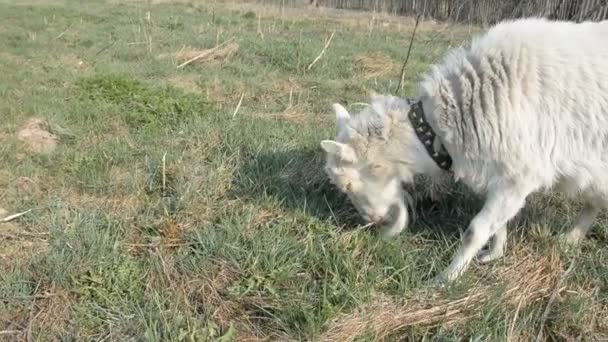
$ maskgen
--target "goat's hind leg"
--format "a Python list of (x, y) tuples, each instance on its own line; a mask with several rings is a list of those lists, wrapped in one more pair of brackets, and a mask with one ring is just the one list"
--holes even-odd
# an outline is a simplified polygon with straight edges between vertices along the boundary
[(570, 245), (576, 245), (586, 236), (595, 220), (601, 209), (599, 206), (592, 204), (588, 202), (578, 216), (574, 224), (574, 227), (563, 236), (566, 243)]

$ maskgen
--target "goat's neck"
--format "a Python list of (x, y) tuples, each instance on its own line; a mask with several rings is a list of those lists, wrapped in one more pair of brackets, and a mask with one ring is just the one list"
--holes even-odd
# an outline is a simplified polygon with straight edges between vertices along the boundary
[(428, 153), (421, 141), (415, 138), (414, 143), (412, 147), (412, 156), (413, 160), (414, 174), (421, 174), (429, 176), (434, 177), (438, 176), (442, 174), (442, 170), (431, 157)]
[(443, 171), (439, 167), (427, 152), (422, 142), (419, 140), (410, 124), (409, 123), (393, 141), (393, 147), (389, 149), (392, 153), (389, 152), (393, 160), (397, 161), (400, 175), (405, 182), (416, 175), (423, 174), (434, 178), (441, 175)]

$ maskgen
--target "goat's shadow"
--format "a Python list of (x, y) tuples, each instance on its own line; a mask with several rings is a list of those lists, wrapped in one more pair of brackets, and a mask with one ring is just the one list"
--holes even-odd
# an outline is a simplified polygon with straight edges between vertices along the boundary
[[(308, 147), (281, 151), (262, 152), (248, 157), (241, 166), (231, 190), (234, 197), (260, 203), (267, 201), (279, 202), (284, 208), (291, 210), (301, 210), (321, 220), (330, 220), (343, 229), (354, 228), (365, 224), (364, 223), (346, 196), (331, 184), (323, 171), (324, 157), (319, 148)], [(431, 238), (441, 236), (451, 236), (462, 231), (481, 206), (481, 202), (478, 197), (465, 190), (462, 186), (454, 185), (447, 195), (438, 202), (433, 202), (428, 199), (419, 200), (410, 213), (415, 219), (407, 228), (414, 233), (429, 234)]]
[[(324, 221), (332, 222), (341, 229), (348, 230), (365, 224), (347, 197), (331, 184), (324, 172), (324, 156), (320, 149), (315, 147), (305, 147), (291, 150), (261, 152), (248, 157), (242, 164), (231, 190), (235, 197), (257, 203), (278, 203), (287, 210), (298, 210)], [(457, 183), (452, 185), (444, 197), (434, 203), (425, 198), (419, 199), (409, 214), (415, 218), (409, 222), (408, 231), (431, 240), (458, 240), (471, 220), (479, 211), (483, 204), (483, 199), (470, 191), (464, 186)], [(518, 231), (526, 230), (532, 226), (549, 228), (552, 235), (569, 228), (581, 207), (559, 196), (543, 194), (537, 194), (530, 197), (522, 210), (510, 222), (510, 234), (519, 235)], [(608, 240), (608, 235), (595, 228), (588, 236), (593, 239)], [(424, 184), (417, 184), (409, 189), (419, 193), (424, 188)]]

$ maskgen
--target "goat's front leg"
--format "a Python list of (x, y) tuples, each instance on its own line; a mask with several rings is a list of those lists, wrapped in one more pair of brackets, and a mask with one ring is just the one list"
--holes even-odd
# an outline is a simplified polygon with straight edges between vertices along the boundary
[(497, 231), (488, 244), (488, 248), (480, 250), (477, 254), (476, 258), (478, 262), (483, 264), (488, 263), (501, 257), (504, 255), (507, 237), (507, 228), (508, 227), (504, 226)]
[[(526, 197), (532, 191), (525, 191), (520, 187), (511, 186), (490, 192), (482, 209), (474, 218), (470, 224), (462, 239), (462, 244), (448, 267), (435, 279), (435, 283), (441, 283), (454, 280), (466, 270), (471, 261), (479, 251), (488, 241), (490, 237), (498, 232), (503, 228), (506, 233), (506, 223), (524, 206)], [(499, 233), (497, 237), (503, 238)]]

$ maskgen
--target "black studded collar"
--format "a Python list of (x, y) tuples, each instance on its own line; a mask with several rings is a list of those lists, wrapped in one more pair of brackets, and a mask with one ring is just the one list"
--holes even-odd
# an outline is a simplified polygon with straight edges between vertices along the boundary
[(410, 110), (408, 114), (408, 117), (417, 136), (425, 148), (429, 155), (441, 169), (448, 171), (451, 169), (452, 163), (452, 159), (436, 134), (426, 120), (423, 109), (422, 102), (408, 99), (408, 103), (410, 106)]

